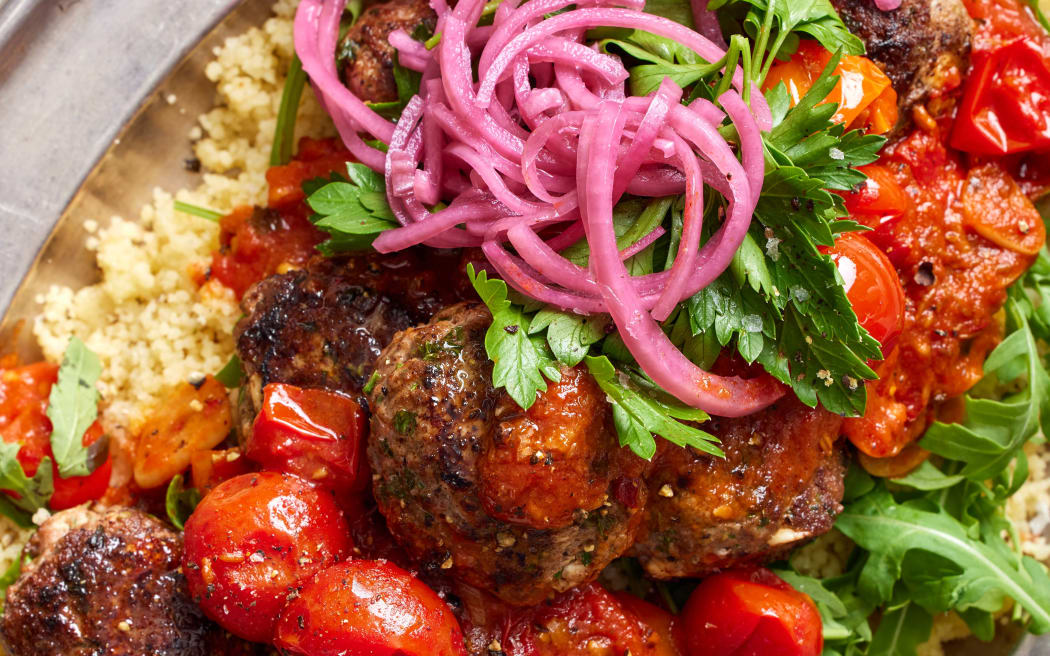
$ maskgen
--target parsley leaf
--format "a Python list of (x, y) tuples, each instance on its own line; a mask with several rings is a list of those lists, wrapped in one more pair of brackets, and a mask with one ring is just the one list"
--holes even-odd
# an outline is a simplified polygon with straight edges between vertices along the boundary
[(83, 437), (86, 431), (97, 419), (99, 394), (95, 386), (101, 374), (101, 364), (97, 355), (88, 349), (80, 339), (73, 337), (70, 341), (63, 358), (56, 382), (52, 388), (46, 413), (53, 426), (50, 443), (60, 475), (64, 477), (89, 475), (93, 470), (91, 448), (83, 446)]
[(532, 318), (529, 328), (530, 335), (546, 330), (546, 340), (556, 359), (567, 366), (572, 367), (580, 363), (587, 354), (590, 346), (598, 342), (606, 336), (606, 329), (610, 322), (606, 315), (595, 315), (586, 317), (550, 309), (543, 309)]
[(492, 314), (493, 320), (486, 333), (485, 344), (487, 354), (493, 361), (493, 387), (506, 387), (509, 395), (524, 409), (528, 409), (535, 401), (538, 393), (547, 389), (544, 377), (556, 382), (560, 380), (559, 369), (544, 340), (540, 337), (530, 335), (530, 317), (519, 308), (508, 300), (507, 284), (501, 279), (489, 279), (486, 271), (475, 272), (472, 265), (468, 265), (468, 275), (475, 289)]
[(865, 50), (863, 42), (848, 30), (829, 0), (712, 0), (708, 5), (708, 9), (719, 10), (721, 17), (741, 24), (744, 31), (752, 37), (756, 44), (752, 59), (756, 70), (752, 72), (752, 78), (760, 87), (775, 60), (792, 54), (797, 48), (800, 34), (816, 39), (827, 49), (833, 52), (840, 50), (847, 54), (856, 55), (864, 54)]
[(327, 256), (349, 251), (365, 250), (371, 247), (372, 242), (379, 233), (399, 226), (387, 203), (384, 178), (366, 166), (358, 163), (347, 163), (347, 179), (336, 178), (319, 185), (314, 181), (303, 186), (308, 193), (307, 203), (315, 213), (311, 220), (317, 228), (328, 233), (331, 237), (317, 246), (318, 250)]
[(617, 370), (607, 356), (588, 356), (585, 360), (587, 367), (612, 404), (613, 417), (620, 439), (621, 446), (626, 446), (639, 456), (647, 460), (651, 459), (656, 451), (654, 433), (679, 446), (691, 446), (700, 451), (724, 458), (724, 452), (716, 446), (719, 441), (716, 437), (679, 420), (702, 422), (710, 418), (704, 412), (684, 405), (677, 401), (659, 397), (650, 390), (645, 389), (623, 372)]

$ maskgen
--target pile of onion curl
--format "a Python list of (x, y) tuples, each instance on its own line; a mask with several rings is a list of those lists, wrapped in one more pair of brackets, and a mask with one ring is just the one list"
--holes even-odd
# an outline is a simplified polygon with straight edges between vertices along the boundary
[[(518, 291), (552, 306), (580, 314), (608, 313), (641, 369), (664, 389), (687, 405), (721, 416), (744, 416), (770, 405), (785, 392), (771, 376), (750, 379), (714, 375), (697, 367), (671, 343), (660, 326), (677, 305), (716, 279), (726, 269), (748, 230), (764, 178), (762, 131), (770, 129), (770, 110), (758, 88), (750, 89), (750, 106), (743, 100), (740, 71), (716, 104), (702, 98), (683, 106), (683, 89), (668, 78), (647, 98), (627, 95), (628, 73), (620, 60), (583, 41), (588, 28), (621, 27), (651, 32), (686, 46), (709, 63), (725, 57), (724, 45), (670, 20), (643, 12), (642, 0), (506, 0), (496, 9), (491, 26), (478, 26), (485, 0), (460, 0), (450, 9), (445, 0), (430, 0), (438, 18), (439, 45), (431, 51), (401, 30), (389, 35), (402, 66), (422, 73), (420, 92), (408, 102), (395, 126), (343, 86), (337, 73), (335, 52), (345, 0), (302, 0), (295, 19), (295, 48), (318, 96), (354, 158), (385, 175), (388, 202), (401, 227), (383, 232), (374, 241), (375, 250), (388, 253), (419, 244), (440, 248), (480, 247), (496, 272)], [(672, 267), (656, 274), (630, 276), (623, 262), (663, 235), (662, 226), (622, 251), (617, 247), (612, 208), (625, 193), (644, 198), (686, 194), (681, 238)], [(720, 193), (728, 203), (724, 221), (701, 248), (704, 184)], [(584, 237), (591, 253), (588, 268), (579, 267), (558, 253)], [(733, 146), (717, 131), (728, 116), (740, 141)], [(364, 143), (362, 133), (388, 145), (385, 153)]]

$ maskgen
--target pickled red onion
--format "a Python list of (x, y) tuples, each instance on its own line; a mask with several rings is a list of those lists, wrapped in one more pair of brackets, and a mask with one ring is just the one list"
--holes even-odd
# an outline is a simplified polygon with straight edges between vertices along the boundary
[[(627, 71), (619, 60), (586, 43), (584, 33), (594, 26), (616, 26), (642, 30), (675, 40), (710, 62), (722, 59), (726, 50), (704, 0), (693, 0), (701, 33), (642, 10), (642, 0), (503, 0), (490, 26), (477, 27), (485, 0), (459, 0), (452, 9), (442, 0), (431, 0), (442, 37), (438, 47), (429, 51), (401, 30), (389, 36), (404, 65), (423, 73), (419, 94), (408, 103), (395, 126), (344, 87), (336, 74), (334, 52), (344, 0), (302, 0), (295, 19), (295, 47), (317, 93), (354, 157), (385, 175), (388, 203), (401, 227), (379, 234), (373, 246), (384, 253), (422, 244), (438, 247), (479, 246), (496, 271), (520, 292), (559, 308), (583, 314), (608, 313), (640, 366), (654, 381), (683, 402), (723, 417), (749, 414), (775, 401), (785, 390), (771, 378), (747, 379), (715, 376), (698, 368), (673, 346), (659, 325), (675, 307), (723, 273), (746, 235), (764, 177), (761, 131), (770, 128), (771, 113), (761, 93), (752, 87), (750, 108), (741, 98), (742, 76), (737, 70), (732, 87), (718, 99), (721, 108), (703, 99), (682, 106), (683, 89), (667, 77), (649, 97), (631, 97), (626, 89)], [(665, 231), (659, 226), (623, 249), (617, 248), (611, 209), (625, 193), (653, 197), (686, 193), (682, 237), (669, 270), (631, 277), (623, 262), (655, 242)], [(701, 247), (704, 185), (718, 191), (729, 202), (724, 222)], [(589, 266), (581, 268), (559, 252), (582, 238), (590, 246)], [(732, 147), (716, 130), (727, 119), (735, 126), (739, 142)], [(386, 154), (363, 143), (360, 132), (387, 144)], [(426, 209), (440, 201), (448, 206), (433, 213)]]

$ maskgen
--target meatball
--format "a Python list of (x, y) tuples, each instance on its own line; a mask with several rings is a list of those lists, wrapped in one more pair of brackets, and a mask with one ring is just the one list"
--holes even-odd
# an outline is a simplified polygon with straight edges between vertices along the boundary
[(391, 0), (368, 7), (347, 33), (342, 48), (345, 59), (344, 70), (347, 86), (357, 97), (370, 102), (389, 102), (398, 100), (397, 86), (393, 74), (393, 66), (395, 50), (388, 41), (390, 32), (400, 29), (411, 35), (422, 26), (428, 33), (433, 31), (436, 24), (436, 15), (426, 0)]
[(2, 622), (2, 635), (13, 656), (135, 656), (143, 654), (181, 656), (251, 653), (246, 645), (228, 638), (208, 621), (189, 597), (180, 567), (182, 544), (180, 536), (154, 518), (138, 510), (123, 508), (95, 511), (77, 508), (57, 513), (44, 524), (27, 545), (26, 554), (29, 558), (19, 579), (8, 590)]
[(344, 392), (364, 400), (361, 389), (372, 373), (373, 361), (396, 332), (428, 320), (439, 308), (456, 299), (462, 291), (440, 280), (449, 267), (459, 266), (459, 255), (411, 251), (391, 256), (374, 255), (312, 260), (305, 269), (272, 276), (251, 287), (241, 303), (245, 315), (234, 330), (236, 345), (246, 376), (239, 411), (241, 436), (248, 436), (262, 399), (262, 389), (272, 381)]
[(563, 368), (560, 383), (552, 383), (528, 411), (523, 411), (503, 390), (492, 387), (492, 364), (485, 353), (484, 338), (492, 317), (483, 305), (466, 303), (447, 308), (426, 325), (399, 333), (376, 361), (377, 381), (368, 398), (373, 412), (368, 449), (376, 499), (392, 533), (425, 568), (439, 568), (472, 585), (489, 590), (511, 605), (535, 604), (554, 594), (593, 579), (601, 569), (631, 546), (647, 495), (642, 478), (647, 463), (620, 448), (605, 396), (586, 370)]
[(878, 9), (872, 0), (831, 0), (847, 27), (865, 42), (868, 56), (889, 76), (897, 93), (901, 112), (901, 126), (910, 122), (912, 108), (946, 93), (946, 82), (958, 76), (948, 75), (953, 69), (964, 72), (968, 65), (973, 24), (961, 0), (904, 0), (898, 10), (886, 11)]
[(650, 481), (650, 501), (645, 513), (645, 523), (633, 552), (649, 574), (660, 579), (703, 575), (718, 569), (768, 561), (811, 538), (828, 531), (841, 508), (845, 464), (839, 434), (842, 419), (822, 409), (809, 409), (791, 395), (756, 415), (733, 419), (714, 419), (704, 428), (721, 439), (726, 459), (720, 459), (692, 450), (661, 444)]

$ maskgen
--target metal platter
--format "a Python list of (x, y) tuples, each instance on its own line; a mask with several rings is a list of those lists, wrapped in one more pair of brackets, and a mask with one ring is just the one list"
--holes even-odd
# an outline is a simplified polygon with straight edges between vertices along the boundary
[[(98, 279), (93, 256), (84, 246), (84, 220), (107, 220), (110, 216), (136, 217), (156, 185), (172, 191), (197, 184), (196, 175), (185, 170), (182, 161), (192, 155), (187, 135), (198, 115), (211, 108), (215, 93), (202, 72), (216, 46), (229, 36), (265, 21), (271, 0), (187, 0), (136, 2), (61, 0), (0, 0), (0, 308), (6, 308), (0, 323), (0, 344), (14, 347), (26, 360), (39, 356), (28, 329), (21, 329), (37, 312), (35, 296), (54, 284), (84, 286)], [(952, 652), (958, 655), (1050, 656), (1050, 638), (1027, 638), (1017, 644), (1017, 629), (1006, 628), (994, 644), (964, 643)], [(179, 99), (175, 105), (165, 100), (172, 93)]]

